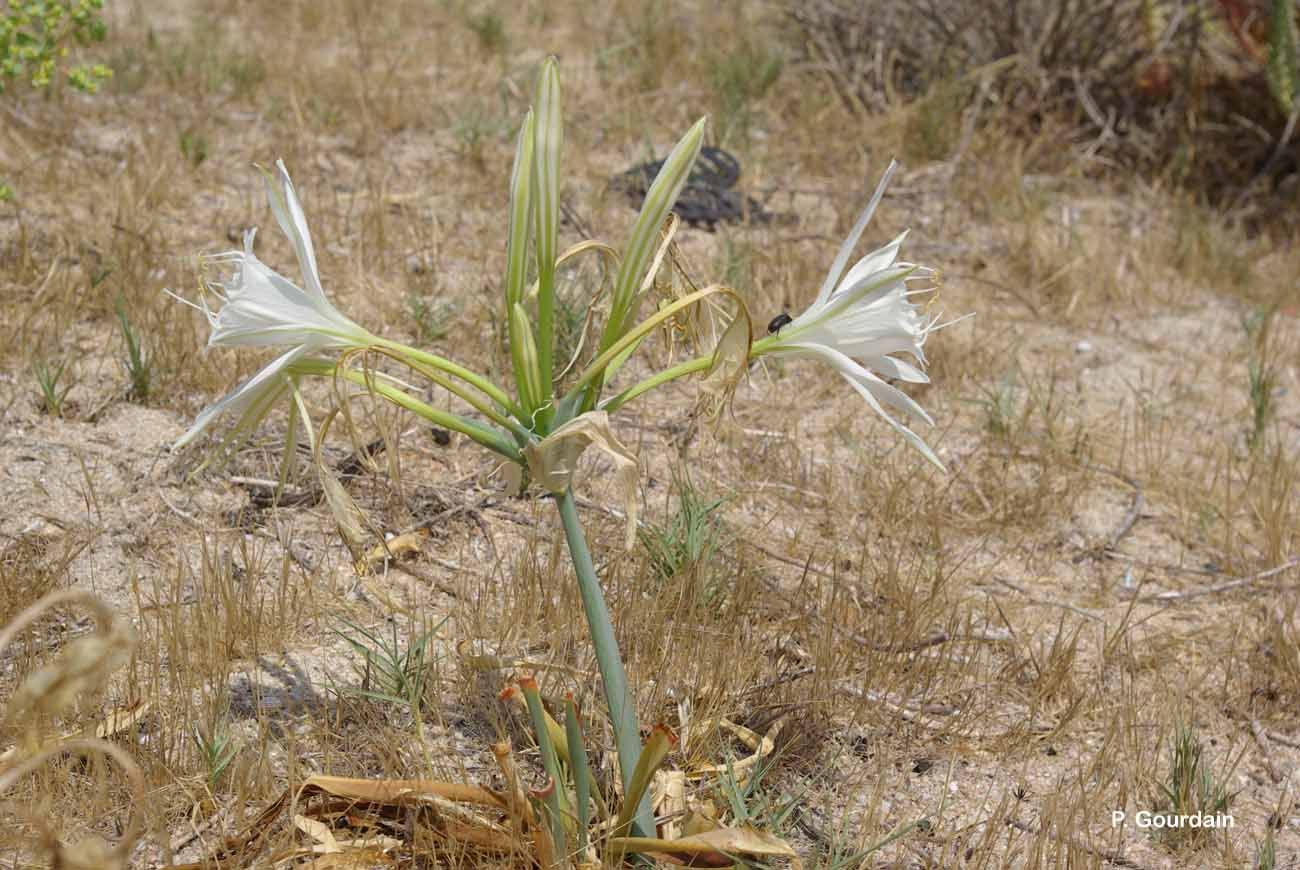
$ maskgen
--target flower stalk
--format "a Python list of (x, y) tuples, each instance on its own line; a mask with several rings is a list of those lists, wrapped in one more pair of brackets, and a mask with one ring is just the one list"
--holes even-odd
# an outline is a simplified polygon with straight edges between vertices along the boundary
[[(595, 651), (602, 680), (609, 718), (614, 732), (621, 778), (625, 791), (632, 782), (641, 753), (640, 736), (635, 707), (609, 613), (577, 512), (576, 502), (571, 490), (565, 490), (556, 500), (567, 544), (574, 567), (590, 637)], [(632, 819), (633, 830), (642, 832), (637, 836), (652, 836), (655, 829), (648, 796), (643, 796)]]

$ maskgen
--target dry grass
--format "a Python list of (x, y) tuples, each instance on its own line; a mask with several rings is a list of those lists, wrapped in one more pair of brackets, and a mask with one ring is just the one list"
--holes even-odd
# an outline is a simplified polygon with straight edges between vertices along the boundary
[[(322, 505), (267, 506), (250, 478), (275, 478), (283, 420), (272, 424), (224, 470), (188, 477), (198, 458), (166, 452), (198, 409), (255, 370), (259, 355), (203, 350), (204, 323), (159, 292), (195, 286), (194, 254), (232, 248), (246, 226), (260, 224), (259, 256), (284, 268), (293, 256), (271, 227), (254, 165), (285, 158), (306, 203), (324, 279), (339, 307), (373, 330), (430, 343), (491, 374), (510, 370), (496, 313), (504, 258), (503, 212), (515, 124), (545, 53), (561, 56), (567, 111), (564, 201), (582, 223), (620, 244), (634, 215), (605, 180), (666, 146), (705, 110), (746, 167), (741, 183), (795, 224), (682, 231), (681, 252), (698, 279), (729, 275), (759, 319), (805, 306), (875, 176), (892, 155), (906, 164), (870, 232), (879, 241), (910, 225), (909, 257), (943, 269), (942, 309), (977, 316), (931, 339), (933, 384), (915, 393), (940, 424), (928, 437), (951, 469), (945, 478), (907, 450), (841, 381), (801, 362), (757, 367), (717, 432), (692, 427), (693, 385), (673, 386), (617, 417), (619, 436), (641, 454), (645, 521), (670, 526), (684, 468), (718, 525), (715, 555), (666, 572), (644, 544), (628, 555), (600, 473), (582, 485), (588, 530), (645, 722), (726, 716), (762, 731), (784, 715), (777, 766), (763, 780), (769, 798), (800, 796), (783, 831), (815, 865), (829, 865), (921, 819), (866, 866), (1250, 866), (1271, 832), (1279, 858), (1300, 854), (1293, 779), (1300, 762), (1300, 516), (1300, 357), (1294, 240), (1257, 237), (1181, 193), (1128, 176), (1090, 182), (1054, 149), (1053, 132), (903, 101), (863, 115), (834, 95), (777, 11), (738, 4), (525, 5), (327, 2), (117, 5), (105, 47), (116, 76), (98, 98), (65, 92), (0, 103), (0, 174), (18, 197), (0, 209), (0, 615), (11, 615), (55, 586), (93, 590), (133, 620), (141, 642), (121, 677), (50, 730), (90, 727), (114, 708), (148, 701), (151, 714), (120, 738), (147, 776), (146, 838), (134, 865), (197, 859), (290, 786), (315, 773), (493, 782), (492, 742), (501, 728), (526, 746), (526, 728), (495, 699), (507, 673), (471, 668), (465, 648), (535, 663), (547, 698), (575, 691), (591, 716), (599, 706), (574, 583), (550, 504), (508, 498), (485, 453), (459, 441), (443, 446), (399, 416), (359, 417), (365, 441), (386, 432), (401, 445), (347, 483), (378, 529), (430, 529), (417, 556), (359, 578)], [(113, 768), (64, 759), (7, 793), (0, 849), (5, 866), (31, 866), (40, 818), (58, 818), (60, 837), (120, 831), (129, 792)], [(1195, 841), (1111, 826), (1111, 810), (1159, 809), (1179, 728), (1190, 728), (1209, 771), (1231, 796), (1236, 827)], [(419, 710), (358, 695), (366, 668), (338, 633), (353, 625), (407, 642), (441, 621)], [(3, 693), (86, 626), (62, 611), (37, 623), (0, 663)], [(141, 335), (153, 372), (149, 397), (128, 402), (119, 306)], [(67, 360), (63, 416), (43, 413), (32, 364)], [(738, 746), (708, 734), (687, 740), (685, 755), (717, 762)], [(253, 864), (303, 837), (285, 821)], [(336, 462), (353, 451), (341, 435), (328, 449)]]

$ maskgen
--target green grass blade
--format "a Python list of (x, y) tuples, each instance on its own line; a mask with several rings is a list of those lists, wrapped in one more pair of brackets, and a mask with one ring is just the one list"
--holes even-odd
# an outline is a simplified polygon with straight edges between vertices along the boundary
[(1270, 13), (1269, 50), (1267, 77), (1270, 88), (1283, 114), (1288, 116), (1295, 108), (1297, 84), (1297, 43), (1294, 0), (1272, 0)]

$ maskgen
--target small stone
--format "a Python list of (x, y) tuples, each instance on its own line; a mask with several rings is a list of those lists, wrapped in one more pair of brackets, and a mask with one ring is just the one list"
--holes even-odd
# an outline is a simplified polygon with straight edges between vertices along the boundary
[(1081, 340), (1075, 344), (1075, 351), (1078, 353), (1086, 353), (1090, 352), (1094, 349), (1092, 343), (1086, 340)]

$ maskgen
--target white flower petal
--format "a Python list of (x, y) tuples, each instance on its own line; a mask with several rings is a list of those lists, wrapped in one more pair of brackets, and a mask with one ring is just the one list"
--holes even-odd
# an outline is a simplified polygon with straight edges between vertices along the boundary
[(231, 280), (219, 284), (225, 303), (219, 312), (209, 315), (213, 328), (208, 345), (241, 346), (267, 346), (306, 345), (313, 348), (344, 347), (368, 343), (368, 333), (333, 307), (323, 296), (313, 296), (262, 263), (251, 251), (224, 256), (234, 263), (235, 273)]
[(929, 425), (933, 425), (933, 420), (921, 406), (900, 390), (886, 383), (868, 369), (836, 349), (818, 344), (794, 344), (790, 348), (803, 352), (794, 354), (815, 358), (820, 358), (833, 366), (850, 382), (869, 390), (875, 398), (905, 413), (923, 420)]
[(902, 243), (908, 234), (907, 229), (890, 243), (866, 255), (851, 268), (839, 285), (832, 298), (846, 292), (851, 292), (857, 283), (866, 280), (871, 276), (890, 268), (894, 265)]
[(274, 215), (281, 229), (293, 244), (309, 292), (327, 304), (319, 278), (313, 246), (305, 216), (286, 168), (282, 160), (277, 160), (278, 179), (281, 189), (277, 191), (274, 180), (268, 172), (266, 179), (267, 194)]
[[(928, 415), (906, 395), (882, 382), (869, 372), (841, 355), (842, 360), (851, 364), (847, 367), (836, 366), (839, 371), (867, 402), (869, 406), (887, 422), (929, 461), (946, 473), (946, 468), (933, 451), (920, 436), (888, 414), (881, 404), (882, 400), (896, 405), (902, 401), (929, 423), (933, 424)], [(832, 355), (836, 353), (827, 348), (819, 349)], [(855, 366), (860, 377), (853, 374)]]
[(849, 381), (853, 386), (867, 401), (870, 406), (889, 422), (891, 426), (928, 460), (934, 464), (939, 470), (946, 473), (946, 467), (924, 440), (909, 428), (899, 423), (883, 411), (870, 389), (855, 381)]
[(830, 298), (833, 289), (840, 284), (840, 276), (858, 241), (874, 213), (897, 166), (897, 162), (891, 160), (880, 181), (870, 201), (838, 252), (816, 301), (813, 307), (818, 307)]
[(200, 413), (191, 427), (173, 445), (173, 450), (179, 450), (195, 440), (219, 417), (226, 414), (238, 414), (239, 420), (231, 434), (249, 430), (259, 422), (269, 410), (289, 389), (291, 382), (286, 370), (308, 351), (305, 347), (297, 347), (280, 356), (262, 368), (247, 381)]
[[(906, 232), (861, 259), (844, 275), (844, 268), (880, 200), (897, 164), (891, 162), (866, 209), (841, 247), (817, 298), (806, 310), (771, 337), (757, 343), (763, 353), (819, 359), (832, 365), (867, 401), (869, 405), (937, 467), (944, 467), (922, 438), (887, 413), (885, 406), (934, 425), (928, 413), (907, 394), (883, 380), (881, 376), (912, 383), (927, 383), (923, 346), (929, 333), (935, 326), (935, 320), (927, 318), (910, 298), (915, 293), (907, 288), (908, 278), (930, 276), (930, 270), (897, 260)], [(910, 355), (916, 364), (897, 358), (893, 354)]]
[(815, 303), (797, 317), (791, 326), (797, 329), (831, 321), (851, 320), (867, 316), (873, 319), (881, 319), (878, 314), (867, 314), (884, 299), (897, 295), (905, 299), (908, 293), (905, 281), (915, 267), (897, 265), (877, 274), (865, 276), (853, 286), (837, 291), (822, 305)]
[(300, 345), (316, 350), (339, 349), (373, 344), (374, 337), (340, 312), (326, 297), (320, 285), (312, 243), (306, 220), (283, 162), (277, 160), (278, 180), (267, 175), (267, 197), (279, 225), (292, 242), (308, 289), (304, 289), (266, 266), (253, 254), (254, 231), (245, 235), (244, 250), (228, 252), (209, 258), (207, 262), (229, 267), (233, 274), (225, 280), (207, 284), (223, 305), (214, 313), (204, 300), (203, 308), (212, 326), (209, 345), (240, 346), (277, 346)]
[(863, 355), (857, 357), (867, 369), (878, 372), (885, 377), (896, 380), (914, 383), (930, 383), (930, 378), (926, 373), (906, 361), (887, 356), (877, 356)]

